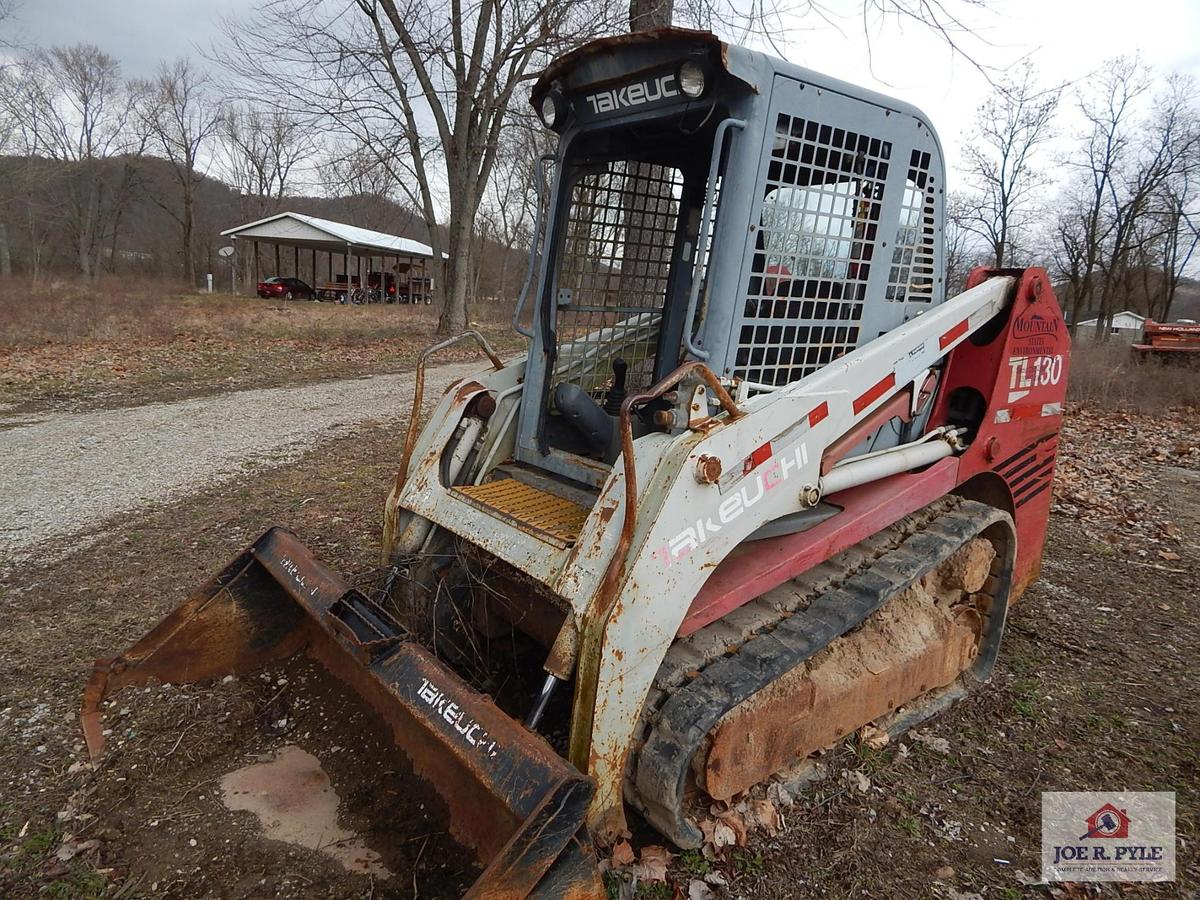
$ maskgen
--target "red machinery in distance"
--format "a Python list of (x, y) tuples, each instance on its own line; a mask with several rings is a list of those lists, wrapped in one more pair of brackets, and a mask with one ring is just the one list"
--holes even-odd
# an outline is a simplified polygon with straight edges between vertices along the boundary
[(1142, 342), (1133, 344), (1132, 349), (1136, 357), (1196, 363), (1200, 361), (1200, 324), (1183, 322), (1159, 323), (1149, 319), (1145, 321)]

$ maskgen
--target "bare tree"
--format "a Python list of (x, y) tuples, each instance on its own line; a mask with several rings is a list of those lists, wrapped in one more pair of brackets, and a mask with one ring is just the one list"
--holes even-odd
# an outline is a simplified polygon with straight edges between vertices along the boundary
[[(783, 30), (782, 10), (795, 8), (814, 15), (826, 15), (821, 5), (813, 0), (756, 0), (747, 6), (738, 0), (688, 0), (677, 9), (673, 0), (634, 0), (629, 4), (605, 0), (484, 0), (472, 4), (445, 0), (263, 0), (255, 17), (226, 24), (227, 46), (217, 57), (249, 90), (310, 121), (314, 127), (369, 150), (424, 219), (441, 271), (442, 312), (438, 328), (443, 332), (460, 329), (467, 319), (467, 293), (472, 280), (475, 221), (496, 161), (500, 135), (519, 89), (537, 65), (589, 38), (622, 30), (627, 22), (639, 29), (672, 23), (710, 25), (737, 21), (739, 31), (756, 30), (765, 36)], [(975, 5), (973, 0), (931, 3), (926, 0), (862, 0), (861, 11), (921, 20), (948, 36), (957, 25), (949, 7)]]
[[(133, 92), (121, 76), (118, 62), (92, 45), (80, 45), (39, 49), (23, 55), (8, 70), (1, 98), (13, 124), (8, 140), (12, 152), (26, 160), (27, 192), (39, 187), (43, 167), (38, 160), (49, 159), (61, 163), (54, 187), (60, 194), (52, 204), (54, 217), (62, 219), (73, 245), (79, 271), (87, 277), (98, 274), (102, 252), (110, 240), (129, 196), (128, 181), (132, 176), (128, 166), (115, 168), (106, 162), (113, 157), (139, 154), (145, 140), (133, 122)], [(47, 223), (41, 220), (35, 227), (44, 228)]]
[[(281, 211), (283, 199), (292, 184), (293, 174), (315, 151), (315, 143), (308, 128), (300, 121), (283, 110), (266, 108), (252, 103), (228, 104), (222, 115), (219, 129), (220, 149), (218, 154), (220, 171), (224, 179), (238, 193), (240, 218), (244, 220), (255, 220)], [(256, 244), (253, 254), (239, 254), (240, 277), (246, 282), (262, 269)]]
[(400, 190), (391, 168), (381, 163), (377, 151), (370, 147), (361, 145), (345, 147), (339, 145), (330, 149), (319, 167), (321, 188), (326, 195), (339, 197), (356, 223), (378, 231), (411, 230), (417, 216), (412, 210), (412, 198), (409, 192)]
[[(0, 65), (0, 154), (10, 153), (17, 127), (17, 119), (14, 113), (13, 105), (8, 101), (14, 92), (13, 75), (8, 65)], [(10, 183), (0, 190), (0, 277), (10, 277), (12, 273), (11, 253), (7, 219), (4, 207), (14, 186)], [(8, 15), (7, 7), (0, 5), (0, 22)]]
[(467, 298), (474, 263), (472, 249), (476, 215), (497, 157), (500, 133), (516, 93), (536, 64), (592, 35), (612, 31), (618, 19), (599, 0), (482, 0), (471, 7), (458, 0), (347, 0), (331, 4), (313, 0), (282, 0), (264, 4), (256, 17), (226, 29), (230, 47), (220, 57), (233, 71), (295, 113), (321, 111), (322, 126), (372, 153), (424, 218), (440, 269), (442, 302), (439, 330), (458, 331), (467, 321)]
[(944, 260), (946, 296), (950, 297), (962, 292), (970, 271), (978, 265), (991, 263), (988, 253), (980, 248), (978, 238), (967, 225), (977, 210), (971, 199), (961, 193), (949, 193), (947, 198), (944, 233)]
[(1200, 177), (1200, 130), (1194, 82), (1176, 75), (1166, 77), (1164, 88), (1149, 102), (1152, 73), (1134, 59), (1108, 61), (1079, 101), (1087, 127), (1077, 152), (1067, 157), (1067, 165), (1078, 173), (1059, 197), (1054, 239), (1056, 266), (1069, 287), (1070, 320), (1074, 326), (1087, 313), (1098, 313), (1097, 340), (1107, 340), (1113, 316), (1123, 306), (1165, 317), (1192, 251), (1189, 212), (1196, 201), (1196, 182)]
[(179, 189), (180, 201), (179, 206), (156, 196), (156, 203), (180, 225), (182, 273), (190, 286), (195, 284), (194, 242), (196, 189), (203, 176), (198, 166), (202, 150), (217, 131), (222, 121), (222, 112), (219, 104), (209, 96), (207, 76), (193, 67), (189, 61), (181, 59), (171, 64), (163, 63), (156, 78), (144, 86), (144, 101), (140, 107), (141, 117), (156, 149), (167, 159)]
[(1069, 326), (1074, 328), (1086, 308), (1084, 304), (1085, 286), (1088, 281), (1086, 266), (1089, 245), (1086, 218), (1083, 212), (1087, 207), (1086, 190), (1082, 185), (1073, 185), (1064, 188), (1058, 195), (1049, 240), (1049, 253), (1054, 277), (1065, 284), (1066, 294), (1058, 299), (1063, 303)]
[(1117, 168), (1109, 178), (1105, 229), (1108, 239), (1100, 254), (1099, 266), (1104, 276), (1100, 298), (1101, 327), (1096, 330), (1101, 339), (1106, 339), (1120, 298), (1128, 295), (1131, 270), (1137, 261), (1139, 246), (1148, 236), (1161, 233), (1161, 224), (1144, 220), (1157, 218), (1164, 212), (1159, 204), (1172, 178), (1193, 175), (1200, 141), (1200, 123), (1195, 106), (1194, 82), (1174, 75), (1168, 77), (1166, 89), (1156, 97), (1151, 117), (1140, 129), (1124, 165)]
[(1003, 267), (1011, 258), (1015, 234), (1029, 224), (1034, 205), (1032, 201), (1048, 179), (1036, 167), (1038, 152), (1053, 135), (1052, 122), (1061, 94), (1061, 87), (1041, 88), (1036, 84), (1036, 71), (1026, 62), (1015, 75), (998, 82), (993, 93), (977, 112), (977, 132), (965, 152), (968, 181), (972, 189), (963, 226), (983, 239), (989, 247), (994, 267)]
[[(1159, 269), (1163, 286), (1161, 306), (1152, 312), (1159, 321), (1168, 321), (1178, 288), (1200, 243), (1200, 159), (1194, 159), (1184, 165), (1165, 187), (1161, 201), (1162, 236), (1158, 258)], [(1200, 144), (1193, 151), (1193, 155), (1200, 155)]]
[(1108, 210), (1113, 190), (1113, 180), (1126, 159), (1132, 131), (1131, 123), (1139, 100), (1149, 88), (1149, 73), (1137, 59), (1118, 58), (1108, 61), (1091, 83), (1091, 90), (1079, 98), (1079, 108), (1087, 125), (1080, 151), (1066, 161), (1081, 173), (1068, 196), (1072, 203), (1059, 205), (1066, 211), (1061, 215), (1056, 229), (1062, 262), (1068, 263), (1072, 281), (1070, 320), (1074, 329), (1083, 313), (1091, 310), (1104, 250), (1112, 225)]
[(544, 178), (540, 158), (553, 150), (549, 134), (529, 117), (514, 116), (501, 137), (502, 147), (480, 210), (481, 229), (489, 240), (503, 248), (494, 275), (495, 294), (503, 298), (515, 297), (516, 284), (510, 284), (511, 276), (520, 267), (516, 260), (535, 238), (533, 232), (538, 194), (537, 179)]
[(315, 151), (314, 142), (307, 127), (297, 119), (279, 110), (265, 109), (251, 104), (229, 105), (220, 119), (221, 159), (220, 169), (225, 181), (243, 197), (246, 214), (262, 216), (276, 212), (291, 183), (294, 171)]

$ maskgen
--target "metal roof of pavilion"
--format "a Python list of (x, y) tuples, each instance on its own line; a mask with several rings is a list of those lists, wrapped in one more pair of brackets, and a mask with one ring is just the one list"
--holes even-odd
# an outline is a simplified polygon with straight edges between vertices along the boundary
[(283, 212), (223, 231), (220, 235), (238, 239), (246, 239), (340, 253), (348, 251), (360, 255), (365, 251), (377, 254), (432, 258), (432, 247), (411, 239), (294, 212)]

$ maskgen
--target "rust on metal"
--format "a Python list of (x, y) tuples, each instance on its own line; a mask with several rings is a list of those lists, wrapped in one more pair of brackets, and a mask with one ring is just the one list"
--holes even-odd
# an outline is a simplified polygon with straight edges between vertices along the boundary
[(483, 385), (479, 385), (479, 390), (466, 406), (465, 415), (485, 420), (490, 419), (495, 412), (497, 407), (495, 395), (482, 389)]
[(99, 661), (85, 690), (81, 716), (91, 752), (98, 757), (103, 745), (100, 703), (121, 688), (153, 681), (179, 683), (209, 680), (227, 674), (245, 674), (303, 650), (371, 705), (391, 729), (397, 748), (409, 759), (417, 775), (434, 785), (447, 806), (451, 835), (476, 855), (484, 871), (467, 897), (521, 898), (536, 890), (544, 896), (603, 896), (583, 821), (593, 790), (593, 783), (555, 754), (548, 744), (500, 711), (415, 643), (403, 641), (403, 630), (388, 613), (318, 562), (289, 531), (274, 527), (134, 646), (117, 658)]
[(621, 582), (636, 523), (638, 492), (632, 428), (632, 412), (634, 408), (661, 397), (691, 374), (699, 378), (714, 392), (731, 423), (745, 415), (708, 365), (698, 361), (690, 361), (680, 366), (648, 390), (627, 396), (621, 404), (618, 422), (622, 453), (625, 501), (621, 530), (616, 548), (606, 568), (599, 587), (590, 601), (582, 618), (582, 632), (572, 713), (569, 758), (582, 771), (589, 771), (591, 761), (591, 736), (598, 685), (600, 658), (604, 633), (619, 598)]
[(502, 569), (489, 569), (486, 574), (488, 589), (472, 603), (472, 623), (487, 638), (497, 638), (514, 629), (532, 638), (543, 647), (549, 648), (555, 643), (567, 619), (567, 610), (545, 598), (545, 591), (531, 590), (524, 578), (507, 577)]
[[(706, 44), (716, 55), (722, 68), (728, 70), (727, 50), (726, 45), (713, 32), (672, 27), (662, 27), (608, 36), (587, 43), (573, 51), (557, 57), (540, 73), (531, 91), (531, 97), (536, 98), (549, 89), (551, 85), (588, 59), (595, 56), (606, 57), (619, 48), (629, 46), (650, 45), (671, 39), (684, 39)], [(634, 77), (637, 72), (624, 72), (622, 77)]]
[(807, 664), (780, 678), (728, 713), (714, 730), (705, 756), (698, 766), (703, 789), (716, 800), (728, 799), (798, 759), (830, 746), (868, 722), (893, 711), (930, 690), (952, 684), (976, 659), (983, 621), (971, 595), (983, 589), (995, 551), (988, 539), (975, 538), (915, 586), (891, 600), (857, 631), (834, 642)]
[(715, 484), (719, 482), (722, 472), (722, 465), (718, 457), (705, 454), (698, 458), (696, 467), (695, 476), (698, 483), (705, 484)]
[(455, 400), (460, 402), (471, 397), (472, 394), (477, 394), (481, 397), (488, 396), (482, 392), (486, 391), (483, 385), (472, 379), (466, 379), (455, 383), (454, 388)]
[(504, 364), (484, 337), (478, 331), (468, 330), (430, 345), (419, 355), (415, 376), (412, 410), (405, 439), (401, 462), (395, 481), (395, 493), (398, 497), (405, 483), (413, 449), (418, 437), (424, 391), (426, 367), (430, 358), (441, 350), (468, 339), (474, 339), (497, 371), (504, 369)]

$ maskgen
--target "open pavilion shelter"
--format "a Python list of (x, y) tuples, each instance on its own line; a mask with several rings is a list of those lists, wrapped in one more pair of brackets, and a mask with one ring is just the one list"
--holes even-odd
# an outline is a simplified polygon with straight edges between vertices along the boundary
[[(253, 283), (271, 275), (302, 278), (302, 272), (311, 277), (315, 289), (324, 294), (343, 294), (354, 289), (376, 287), (383, 293), (395, 284), (395, 300), (429, 301), (433, 282), (427, 265), (434, 255), (430, 246), (411, 239), (294, 212), (284, 212), (222, 231), (221, 236), (253, 245)], [(260, 272), (262, 246), (274, 248), (274, 271)]]

